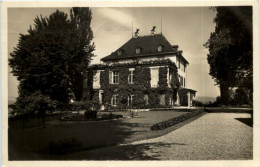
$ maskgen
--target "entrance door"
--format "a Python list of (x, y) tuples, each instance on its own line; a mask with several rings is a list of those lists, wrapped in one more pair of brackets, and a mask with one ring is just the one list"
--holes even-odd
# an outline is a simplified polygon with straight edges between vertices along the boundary
[(183, 94), (185, 95), (180, 95), (180, 105), (183, 106), (188, 106), (188, 99), (187, 95)]

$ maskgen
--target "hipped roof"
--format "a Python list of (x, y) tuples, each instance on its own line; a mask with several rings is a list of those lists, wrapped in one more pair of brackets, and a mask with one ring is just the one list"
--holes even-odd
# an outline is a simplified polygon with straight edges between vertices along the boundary
[[(101, 59), (103, 61), (115, 60), (126, 59), (144, 57), (156, 56), (160, 56), (170, 54), (176, 54), (179, 56), (188, 64), (188, 62), (182, 55), (182, 51), (176, 50), (177, 49), (172, 47), (172, 46), (165, 37), (161, 34), (157, 34), (155, 35), (144, 36), (133, 38), (132, 38), (128, 41), (122, 46), (114, 52), (113, 52), (109, 55)], [(158, 53), (157, 49), (159, 45), (163, 46), (163, 51)], [(136, 48), (140, 48), (141, 49), (141, 53), (140, 54), (136, 54)], [(121, 55), (118, 55), (118, 51), (121, 51)]]

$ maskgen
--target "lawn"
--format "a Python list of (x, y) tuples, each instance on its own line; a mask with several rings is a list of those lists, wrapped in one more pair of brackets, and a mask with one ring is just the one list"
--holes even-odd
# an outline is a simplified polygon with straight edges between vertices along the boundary
[(116, 120), (89, 122), (71, 123), (63, 124), (59, 123), (55, 125), (38, 128), (19, 130), (9, 130), (8, 133), (9, 160), (27, 160), (52, 159), (58, 158), (61, 154), (86, 150), (101, 147), (126, 143), (159, 136), (165, 134), (166, 131), (159, 132), (157, 131), (151, 131), (150, 128), (153, 124), (187, 113), (188, 112), (172, 111), (152, 111), (148, 112), (139, 112), (138, 115), (133, 118), (125, 118)]

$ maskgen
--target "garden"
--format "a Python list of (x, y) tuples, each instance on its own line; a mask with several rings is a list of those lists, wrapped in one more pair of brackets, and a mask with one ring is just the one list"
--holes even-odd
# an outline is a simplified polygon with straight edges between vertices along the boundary
[(124, 115), (119, 119), (112, 119), (96, 121), (62, 121), (57, 119), (45, 123), (46, 126), (24, 129), (9, 129), (8, 133), (9, 159), (14, 160), (22, 159), (23, 160), (46, 159), (62, 159), (61, 157), (65, 154), (87, 150), (102, 147), (121, 144), (160, 136), (170, 132), (180, 126), (172, 126), (165, 129), (157, 131), (151, 130), (151, 127), (156, 124), (167, 120), (171, 118), (179, 118), (186, 115), (188, 113), (195, 113), (191, 110), (173, 110), (171, 111), (145, 111), (136, 113), (132, 118), (131, 112), (110, 112), (114, 115)]

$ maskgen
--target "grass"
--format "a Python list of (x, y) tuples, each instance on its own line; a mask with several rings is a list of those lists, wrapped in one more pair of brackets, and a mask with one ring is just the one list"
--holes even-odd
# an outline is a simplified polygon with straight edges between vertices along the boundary
[(20, 130), (9, 130), (8, 133), (9, 160), (26, 160), (49, 159), (56, 159), (60, 154), (76, 152), (95, 148), (108, 146), (131, 142), (135, 141), (159, 136), (169, 132), (171, 129), (160, 132), (156, 132), (149, 130), (152, 124), (166, 120), (187, 113), (185, 112), (163, 111), (164, 112), (156, 111), (152, 111), (148, 112), (139, 112), (139, 114), (133, 118), (125, 119), (91, 122), (84, 122), (77, 124), (74, 123), (70, 124), (56, 124), (56, 125), (39, 128)]
[[(170, 129), (171, 131), (177, 127), (175, 126), (186, 125), (172, 133), (156, 138), (134, 142), (130, 144), (113, 146), (85, 151), (59, 156), (60, 160), (135, 160), (253, 160), (253, 128), (244, 124), (247, 120), (251, 119), (249, 114), (242, 113), (205, 113), (204, 117), (196, 116), (200, 118), (195, 121), (196, 117), (190, 119), (168, 128), (164, 130)], [(187, 121), (192, 123), (188, 124), (187, 125)], [(165, 131), (163, 130), (158, 132)]]

